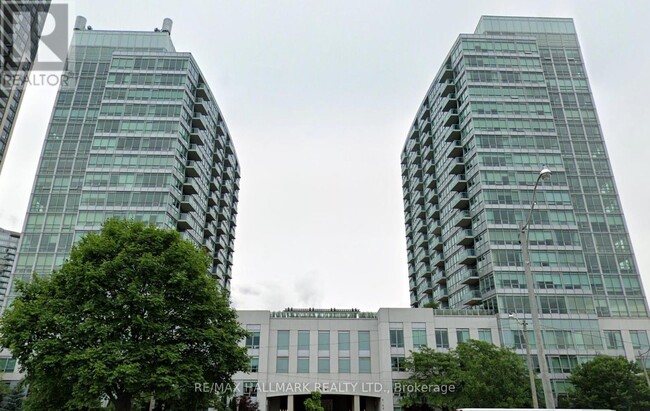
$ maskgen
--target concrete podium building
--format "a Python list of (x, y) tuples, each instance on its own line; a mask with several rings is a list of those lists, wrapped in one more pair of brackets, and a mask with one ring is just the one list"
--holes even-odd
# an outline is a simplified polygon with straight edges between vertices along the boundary
[[(518, 323), (510, 318), (511, 326), (503, 327), (499, 315), (486, 310), (476, 309), (472, 310), (400, 308), (383, 308), (376, 312), (362, 312), (352, 309), (287, 309), (281, 312), (238, 310), (239, 323), (251, 334), (244, 343), (251, 358), (251, 373), (237, 373), (234, 378), (239, 395), (250, 395), (259, 405), (260, 411), (302, 411), (304, 401), (312, 391), (321, 390), (324, 408), (328, 411), (370, 411), (389, 410), (400, 411), (399, 382), (409, 376), (404, 372), (403, 361), (412, 352), (426, 346), (445, 352), (470, 339), (480, 340), (514, 348), (521, 356), (526, 355), (522, 338), (515, 344), (504, 343)], [(648, 346), (649, 318), (630, 319), (598, 319), (598, 327), (606, 331), (593, 330), (592, 338), (600, 344), (598, 352), (611, 355), (622, 355), (633, 361), (639, 348)], [(557, 378), (565, 378), (576, 365), (591, 359), (593, 355), (572, 355), (578, 347), (572, 346), (559, 353), (549, 354), (548, 358), (551, 370)], [(616, 346), (610, 344), (611, 332), (615, 332)]]

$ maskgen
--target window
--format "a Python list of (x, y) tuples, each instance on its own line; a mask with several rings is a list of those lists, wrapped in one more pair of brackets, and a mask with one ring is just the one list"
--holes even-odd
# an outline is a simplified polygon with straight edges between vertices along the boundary
[(338, 361), (338, 372), (341, 373), (350, 373), (351, 371), (350, 364), (350, 358), (339, 358)]
[(424, 329), (414, 329), (412, 330), (413, 336), (413, 345), (414, 349), (419, 348), (426, 347), (427, 345), (426, 330)]
[(249, 349), (259, 349), (260, 339), (260, 333), (259, 328), (254, 328), (260, 326), (248, 326), (247, 328), (248, 334), (246, 338), (246, 347)]
[(330, 371), (330, 358), (328, 357), (319, 357), (318, 360), (318, 373), (329, 373)]
[(330, 347), (330, 332), (328, 331), (319, 331), (318, 334), (318, 350), (321, 351), (329, 351)]
[(620, 331), (604, 331), (608, 349), (622, 349), (623, 347), (622, 336)]
[(480, 329), (478, 330), (479, 336), (479, 340), (484, 342), (493, 343), (491, 329)]
[(447, 329), (435, 329), (436, 348), (449, 348), (449, 344), (448, 331)]
[(288, 373), (289, 367), (289, 358), (287, 357), (277, 357), (276, 360), (276, 372), (279, 373)]
[(370, 351), (370, 332), (368, 331), (359, 331), (358, 334), (358, 350), (361, 351)]
[(338, 334), (338, 350), (341, 351), (349, 351), (350, 349), (350, 332), (348, 331), (339, 331)]
[(9, 373), (14, 372), (14, 371), (16, 364), (16, 359), (12, 358), (1, 358), (0, 361), (0, 371), (3, 372)]
[(300, 330), (302, 331), (298, 331), (298, 350), (301, 351), (309, 351), (310, 345), (310, 331), (308, 330)]
[(280, 330), (278, 331), (277, 348), (279, 350), (288, 350), (289, 348), (289, 331)]
[(371, 373), (371, 358), (369, 357), (359, 357), (359, 373)]
[(405, 358), (401, 356), (394, 356), (392, 357), (391, 358), (391, 365), (392, 371), (406, 371), (405, 364), (404, 366)]
[(391, 347), (396, 348), (403, 348), (404, 346), (404, 339), (403, 330), (401, 329), (392, 329), (388, 332), (390, 332), (390, 341)]
[(257, 395), (257, 382), (253, 381), (247, 381), (243, 383), (243, 391), (244, 395), (252, 397), (256, 397)]
[(646, 351), (650, 348), (650, 344), (646, 330), (629, 330), (633, 349)]
[(456, 329), (457, 338), (457, 342), (460, 343), (468, 341), (470, 339), (469, 330), (470, 329), (464, 328), (460, 329)]
[(297, 360), (297, 373), (309, 373), (309, 358), (307, 357), (299, 357)]
[(254, 372), (252, 373), (258, 372), (259, 366), (259, 357), (250, 357), (250, 372)]

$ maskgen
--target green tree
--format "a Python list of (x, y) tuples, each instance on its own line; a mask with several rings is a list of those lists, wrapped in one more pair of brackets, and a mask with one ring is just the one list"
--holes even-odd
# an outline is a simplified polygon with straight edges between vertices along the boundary
[(438, 309), (439, 307), (439, 303), (434, 301), (431, 301), (423, 305), (423, 308), (427, 308)]
[(0, 404), (0, 411), (19, 411), (23, 410), (22, 404), (24, 397), (24, 393), (23, 388), (21, 384), (19, 384), (10, 389), (8, 393), (4, 395)]
[(315, 391), (311, 392), (311, 397), (306, 399), (304, 402), (305, 410), (308, 411), (324, 411), (324, 407), (321, 404), (321, 393), (318, 391)]
[(636, 411), (650, 408), (650, 390), (643, 376), (641, 367), (633, 361), (629, 361), (622, 356), (614, 357), (603, 355), (598, 355), (593, 359), (577, 367), (569, 378), (572, 388), (569, 394), (569, 400), (572, 406), (578, 408), (593, 408), (612, 409), (620, 411)]
[[(438, 408), (448, 410), (464, 407), (507, 408), (528, 406), (531, 402), (526, 364), (518, 355), (509, 349), (497, 347), (492, 344), (474, 340), (458, 344), (459, 345), (448, 353), (437, 352), (427, 348), (419, 352), (413, 352), (406, 362), (406, 368), (411, 374), (410, 378), (404, 382), (402, 401), (404, 408), (411, 410), (422, 410)], [(413, 386), (427, 386), (427, 391), (408, 389), (408, 385)], [(438, 390), (431, 388), (438, 386)], [(453, 385), (454, 390), (449, 389)]]
[(175, 231), (158, 229), (141, 223), (114, 219), (106, 221), (100, 233), (87, 235), (72, 250), (70, 257), (60, 269), (47, 278), (34, 276), (32, 283), (18, 283), (19, 295), (0, 321), (0, 345), (9, 348), (20, 363), (30, 389), (25, 405), (26, 410), (80, 410), (98, 408), (104, 397), (116, 411), (131, 411), (134, 402), (146, 404), (152, 395), (169, 409), (192, 409), (204, 407), (212, 400), (211, 394), (195, 387), (204, 383), (230, 383), (233, 373), (247, 368), (248, 359), (245, 348), (237, 346), (246, 333), (240, 326), (225, 294), (219, 291), (216, 281), (208, 275), (209, 257)]

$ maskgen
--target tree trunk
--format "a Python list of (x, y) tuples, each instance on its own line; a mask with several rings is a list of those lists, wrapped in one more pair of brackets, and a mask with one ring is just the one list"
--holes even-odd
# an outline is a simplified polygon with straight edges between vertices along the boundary
[(132, 411), (132, 396), (133, 395), (124, 393), (117, 396), (117, 400), (114, 402), (115, 408), (116, 411)]

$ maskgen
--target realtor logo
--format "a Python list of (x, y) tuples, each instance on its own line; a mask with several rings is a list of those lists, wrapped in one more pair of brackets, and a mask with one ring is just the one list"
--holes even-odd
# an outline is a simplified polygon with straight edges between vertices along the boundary
[[(26, 69), (46, 71), (62, 71), (67, 54), (68, 42), (68, 4), (53, 4), (47, 5), (40, 1), (20, 1), (4, 0), (3, 4), (9, 12), (7, 21), (3, 22), (4, 28), (9, 36), (11, 42), (4, 45), (3, 50), (4, 70), (11, 64), (15, 69), (22, 66)], [(28, 36), (26, 37), (26, 28), (28, 28)]]

